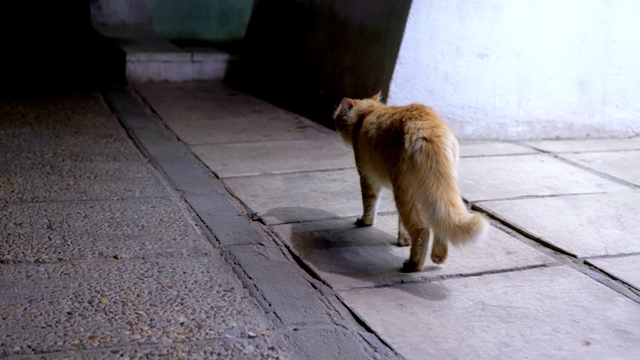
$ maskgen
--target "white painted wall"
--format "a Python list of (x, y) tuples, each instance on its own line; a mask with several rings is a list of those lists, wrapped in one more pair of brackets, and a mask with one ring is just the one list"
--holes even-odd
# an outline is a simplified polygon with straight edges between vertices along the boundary
[(388, 103), (394, 105), (420, 102), (436, 108), (461, 139), (514, 139), (628, 136), (640, 134), (640, 0), (413, 0), (412, 6), (390, 88)]

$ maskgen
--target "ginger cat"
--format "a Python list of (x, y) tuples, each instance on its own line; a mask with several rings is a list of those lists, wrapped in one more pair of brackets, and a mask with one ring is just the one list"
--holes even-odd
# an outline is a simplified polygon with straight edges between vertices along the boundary
[(481, 214), (469, 212), (461, 198), (457, 182), (458, 143), (453, 133), (442, 119), (431, 108), (417, 104), (405, 106), (388, 106), (378, 101), (379, 93), (371, 98), (358, 100), (344, 98), (333, 115), (336, 129), (346, 143), (353, 147), (357, 169), (359, 173), (364, 211), (362, 217), (355, 222), (359, 226), (372, 226), (375, 221), (379, 196), (382, 186), (390, 188), (393, 192), (400, 219), (397, 244), (402, 247), (411, 244), (410, 257), (404, 263), (402, 270), (407, 272), (420, 271), (424, 264), (430, 238), (430, 228), (435, 236), (430, 259), (437, 264), (443, 263), (448, 255), (448, 241), (455, 245), (473, 241), (483, 238), (489, 227), (485, 219)]

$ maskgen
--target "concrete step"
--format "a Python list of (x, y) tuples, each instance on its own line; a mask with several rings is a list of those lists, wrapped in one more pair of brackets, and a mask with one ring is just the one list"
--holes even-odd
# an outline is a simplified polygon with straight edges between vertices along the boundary
[(106, 37), (114, 41), (126, 54), (126, 65), (125, 69), (127, 81), (134, 82), (164, 81), (175, 82), (202, 80), (218, 80), (223, 78), (231, 55), (225, 52), (209, 47), (179, 47), (162, 38), (149, 29), (143, 28), (121, 27), (101, 27), (95, 26), (96, 30)]

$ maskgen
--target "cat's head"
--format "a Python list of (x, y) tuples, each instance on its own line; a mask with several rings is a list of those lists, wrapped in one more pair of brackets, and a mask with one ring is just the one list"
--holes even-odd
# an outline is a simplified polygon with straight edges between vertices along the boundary
[(358, 120), (372, 111), (372, 109), (382, 104), (379, 101), (381, 92), (379, 92), (370, 98), (360, 99), (343, 98), (334, 113), (333, 117), (336, 130), (347, 144), (352, 144), (353, 129)]

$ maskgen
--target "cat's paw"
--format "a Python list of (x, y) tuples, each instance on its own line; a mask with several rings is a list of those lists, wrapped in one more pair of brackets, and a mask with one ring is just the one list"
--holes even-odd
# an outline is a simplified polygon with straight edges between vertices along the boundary
[(374, 222), (370, 219), (358, 218), (355, 223), (356, 226), (361, 227), (365, 227), (372, 226)]
[(406, 233), (400, 233), (398, 236), (397, 240), (396, 245), (401, 247), (408, 246), (411, 244), (411, 240), (408, 234)]
[(411, 259), (407, 259), (403, 264), (401, 271), (407, 273), (412, 272), (416, 272), (421, 270), (422, 266)]
[(432, 251), (431, 256), (431, 260), (436, 264), (440, 264), (444, 263), (447, 257), (447, 252), (441, 253)]
[(431, 260), (436, 264), (442, 264), (446, 260), (448, 253), (448, 245), (446, 242), (434, 241), (434, 244), (431, 253)]

